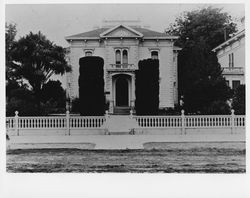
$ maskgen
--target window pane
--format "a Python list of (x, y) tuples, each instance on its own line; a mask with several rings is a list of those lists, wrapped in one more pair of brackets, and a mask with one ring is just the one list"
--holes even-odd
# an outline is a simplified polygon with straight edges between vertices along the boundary
[(116, 50), (116, 64), (121, 64), (121, 54), (120, 50)]
[(123, 50), (123, 64), (128, 64), (128, 55), (127, 50)]

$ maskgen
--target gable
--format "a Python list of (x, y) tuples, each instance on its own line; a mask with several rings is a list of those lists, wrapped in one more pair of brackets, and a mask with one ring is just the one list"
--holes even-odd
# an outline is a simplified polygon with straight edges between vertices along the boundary
[(100, 33), (100, 37), (129, 37), (142, 37), (143, 35), (139, 32), (129, 27), (122, 25), (118, 25), (120, 26), (117, 26), (113, 28), (109, 29), (101, 34)]

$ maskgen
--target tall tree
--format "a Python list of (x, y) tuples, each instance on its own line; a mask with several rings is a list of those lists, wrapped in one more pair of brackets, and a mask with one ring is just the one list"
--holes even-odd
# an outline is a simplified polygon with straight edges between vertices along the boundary
[(229, 35), (236, 32), (236, 23), (233, 22), (232, 17), (228, 13), (224, 12), (219, 8), (208, 7), (202, 9), (186, 12), (180, 15), (182, 16), (177, 17), (174, 23), (170, 25), (166, 32), (169, 34), (180, 36), (176, 44), (181, 47), (186, 47), (186, 40), (193, 41), (193, 44), (201, 42), (205, 43), (208, 49), (212, 49), (223, 42), (230, 37)]
[(37, 105), (40, 107), (41, 95), (41, 91), (43, 86), (50, 78), (54, 74), (63, 74), (71, 70), (70, 66), (67, 63), (65, 59), (66, 50), (62, 47), (58, 46), (49, 40), (39, 31), (37, 34), (31, 32), (27, 35), (21, 38), (14, 44), (13, 48), (13, 52), (12, 56), (16, 66), (15, 73), (16, 75), (21, 77), (26, 80), (31, 87), (34, 93)]
[[(6, 84), (8, 87), (8, 83), (12, 83), (13, 84), (14, 82), (17, 83), (18, 76), (14, 75), (15, 68), (16, 68), (14, 63), (13, 62), (13, 48), (16, 42), (15, 38), (17, 33), (16, 26), (15, 24), (7, 24), (6, 22), (5, 27), (5, 51), (6, 69), (6, 76), (7, 84)], [(10, 82), (11, 81), (13, 82)]]
[(211, 51), (205, 48), (207, 47), (199, 43), (194, 46), (190, 46), (186, 47), (180, 52), (179, 57), (179, 71), (178, 75), (179, 81), (179, 93), (184, 96), (184, 105), (187, 112), (197, 113), (198, 112), (205, 114), (214, 112), (210, 109), (216, 104), (222, 104), (217, 102), (219, 101), (225, 102), (230, 96), (230, 89), (227, 85), (225, 80), (222, 76), (222, 71), (217, 59), (216, 55)]
[(217, 8), (208, 7), (202, 9), (184, 13), (184, 14), (177, 18), (174, 24), (171, 24), (166, 33), (173, 35), (178, 35), (179, 37), (176, 44), (183, 48), (178, 57), (178, 84), (179, 96), (184, 96), (184, 108), (191, 113), (212, 113), (215, 106), (224, 103), (226, 106), (226, 101), (230, 96), (230, 90), (226, 83), (225, 79), (223, 77), (221, 68), (215, 53), (211, 51), (212, 49), (223, 42), (225, 36), (228, 38), (230, 34), (236, 31), (236, 24), (232, 22), (231, 16)]

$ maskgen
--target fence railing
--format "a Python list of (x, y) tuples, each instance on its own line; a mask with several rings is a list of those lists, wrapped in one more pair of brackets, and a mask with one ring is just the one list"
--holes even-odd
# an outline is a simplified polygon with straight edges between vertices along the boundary
[(79, 116), (69, 117), (70, 128), (74, 129), (81, 128), (98, 128), (102, 127), (105, 121), (105, 117), (103, 116), (93, 116), (87, 117)]
[[(234, 109), (231, 115), (184, 115), (184, 111), (182, 109), (182, 114), (179, 116), (134, 116), (131, 114), (131, 118), (135, 119), (139, 128), (176, 128), (180, 128), (184, 134), (186, 129), (197, 128), (231, 128), (233, 132), (236, 128), (245, 127), (245, 115), (234, 115)], [(70, 129), (104, 129), (105, 125), (106, 117), (104, 116), (70, 116), (69, 112), (67, 111), (65, 116), (34, 117), (19, 117), (17, 112), (15, 112), (15, 117), (6, 117), (7, 128), (10, 129), (15, 130), (18, 136), (20, 129), (63, 129), (68, 131), (68, 134), (70, 134)]]
[(230, 115), (184, 115), (184, 111), (182, 111), (182, 115), (180, 116), (134, 116), (140, 128), (216, 128), (237, 127), (245, 127), (245, 116), (243, 115), (234, 115), (234, 111), (232, 109), (232, 114)]
[(181, 120), (182, 121), (180, 116), (134, 116), (139, 126), (139, 127), (144, 128), (178, 128), (182, 126)]

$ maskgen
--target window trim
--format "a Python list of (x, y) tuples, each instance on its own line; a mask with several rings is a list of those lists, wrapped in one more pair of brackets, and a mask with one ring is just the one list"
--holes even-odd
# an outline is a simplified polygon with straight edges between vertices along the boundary
[(152, 59), (152, 52), (154, 51), (158, 52), (158, 61), (160, 58), (159, 54), (160, 56), (160, 48), (148, 48), (150, 52), (150, 56)]
[(92, 57), (94, 53), (94, 49), (85, 49), (83, 50), (84, 52), (84, 56), (86, 56), (86, 53), (90, 52)]
[[(125, 48), (121, 47), (123, 48), (117, 47), (115, 49), (114, 47), (115, 62), (115, 64), (124, 64), (123, 61), (123, 52), (126, 51), (127, 53), (127, 63), (125, 64), (128, 64), (129, 60), (129, 48), (127, 47), (123, 47)], [(120, 51), (120, 63), (117, 63), (117, 59), (116, 54), (117, 51)]]
[[(153, 50), (151, 52), (151, 59), (155, 59), (159, 60), (159, 51)], [(153, 55), (154, 51), (155, 53), (156, 51), (157, 55), (157, 58), (153, 58), (153, 56), (156, 56), (156, 55)]]

